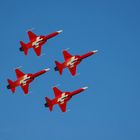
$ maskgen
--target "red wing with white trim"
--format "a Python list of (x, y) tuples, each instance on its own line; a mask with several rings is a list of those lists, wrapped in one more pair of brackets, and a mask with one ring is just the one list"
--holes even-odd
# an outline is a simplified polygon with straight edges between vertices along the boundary
[(73, 65), (73, 67), (71, 67), (69, 66), (68, 68), (72, 75), (73, 76), (77, 75), (76, 74), (76, 71), (77, 65)]
[(28, 95), (29, 84), (25, 84), (27, 85), (21, 85), (21, 87), (26, 95), (27, 93)]
[(62, 103), (58, 103), (59, 106), (63, 113), (64, 112), (66, 111), (66, 103), (68, 102), (64, 101), (64, 103), (60, 104)]
[(73, 56), (65, 50), (64, 49), (63, 54), (65, 61)]
[(34, 46), (33, 48), (37, 56), (40, 56), (42, 48), (42, 46), (40, 45), (38, 46)]
[(36, 38), (37, 36), (37, 35), (30, 31), (28, 31), (28, 35), (30, 40), (32, 40)]
[(17, 78), (21, 77), (25, 75), (23, 72), (18, 69), (15, 70)]

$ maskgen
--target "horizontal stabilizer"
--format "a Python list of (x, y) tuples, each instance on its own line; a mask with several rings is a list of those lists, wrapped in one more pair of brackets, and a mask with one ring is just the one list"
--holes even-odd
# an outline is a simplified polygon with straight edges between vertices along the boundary
[(9, 86), (8, 86), (10, 90), (11, 88), (11, 90), (14, 94), (15, 90), (14, 82), (12, 80), (8, 79), (7, 82), (8, 80)]
[(49, 107), (50, 111), (54, 110), (53, 109), (53, 105), (51, 100), (47, 97), (45, 97), (46, 102), (45, 107)]
[(58, 70), (60, 74), (61, 76), (64, 68), (62, 64), (57, 61), (55, 61), (56, 67)]
[(23, 50), (25, 55), (29, 54), (28, 53), (28, 49), (26, 44), (22, 41), (20, 41), (21, 46), (21, 50)]

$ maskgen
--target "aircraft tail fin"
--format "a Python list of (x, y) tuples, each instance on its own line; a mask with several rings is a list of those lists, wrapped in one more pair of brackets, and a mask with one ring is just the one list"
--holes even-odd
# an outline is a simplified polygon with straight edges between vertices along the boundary
[(58, 70), (60, 74), (61, 76), (64, 68), (63, 65), (64, 64), (59, 63), (61, 62), (55, 61), (56, 67), (55, 68), (56, 72)]
[(27, 55), (28, 53), (28, 49), (26, 44), (22, 41), (20, 41), (21, 46), (20, 51), (24, 51), (24, 54)]
[(50, 110), (51, 112), (53, 109), (53, 105), (52, 100), (51, 100), (47, 97), (45, 97), (46, 103), (45, 102), (45, 107), (48, 107)]
[(7, 80), (9, 84), (7, 87), (8, 89), (12, 89), (11, 90), (14, 94), (15, 90), (15, 86), (13, 81), (9, 79)]

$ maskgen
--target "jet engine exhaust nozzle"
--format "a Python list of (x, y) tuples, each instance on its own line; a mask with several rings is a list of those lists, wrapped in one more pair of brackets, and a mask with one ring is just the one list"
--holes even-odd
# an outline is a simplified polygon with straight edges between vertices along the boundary
[(47, 107), (48, 107), (48, 103), (45, 103), (44, 106)]
[(7, 85), (7, 89), (10, 89), (10, 85)]
[(19, 49), (21, 52), (24, 51), (22, 47), (19, 48)]

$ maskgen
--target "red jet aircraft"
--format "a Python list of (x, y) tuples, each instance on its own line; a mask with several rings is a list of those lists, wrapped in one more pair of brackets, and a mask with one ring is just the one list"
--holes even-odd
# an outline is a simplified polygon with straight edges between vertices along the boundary
[(48, 68), (43, 70), (42, 70), (34, 74), (30, 74), (30, 73), (28, 74), (24, 74), (23, 72), (18, 69), (15, 70), (17, 78), (17, 80), (15, 81), (11, 81), (13, 80), (8, 79), (8, 83), (9, 83), (7, 86), (8, 89), (12, 89), (10, 90), (14, 93), (17, 86), (21, 86), (21, 87), (23, 90), (25, 94), (29, 94), (28, 93), (29, 84), (37, 77), (45, 73), (51, 69)]
[(76, 74), (76, 69), (78, 64), (84, 59), (96, 53), (98, 51), (96, 50), (92, 51), (85, 54), (81, 56), (77, 55), (71, 56), (73, 55), (69, 54), (65, 49), (63, 52), (63, 54), (65, 62), (61, 63), (60, 63), (57, 61), (55, 61), (56, 66), (55, 69), (54, 67), (55, 71), (59, 71), (59, 72), (61, 76), (64, 68), (68, 68), (72, 75), (73, 76), (77, 75)]
[(54, 95), (55, 93), (55, 98), (52, 100), (51, 100), (47, 97), (45, 97), (46, 103), (45, 102), (45, 107), (47, 107), (51, 110), (49, 111), (52, 111), (54, 105), (57, 104), (58, 104), (60, 108), (62, 111), (63, 112), (67, 111), (66, 110), (66, 105), (67, 103), (72, 97), (73, 96), (80, 93), (81, 92), (88, 88), (89, 87), (84, 87), (74, 91), (70, 92), (64, 92), (60, 91), (57, 87), (53, 87)]
[(29, 31), (28, 30), (28, 34), (30, 41), (30, 42), (26, 44), (24, 42), (20, 41), (21, 46), (20, 51), (24, 51), (24, 54), (27, 55), (28, 53), (28, 49), (33, 48), (37, 56), (40, 56), (42, 47), (42, 45), (46, 43), (47, 40), (57, 35), (63, 31), (61, 30), (59, 31), (57, 31), (45, 36), (41, 36), (43, 35), (39, 36), (35, 35), (33, 32)]

